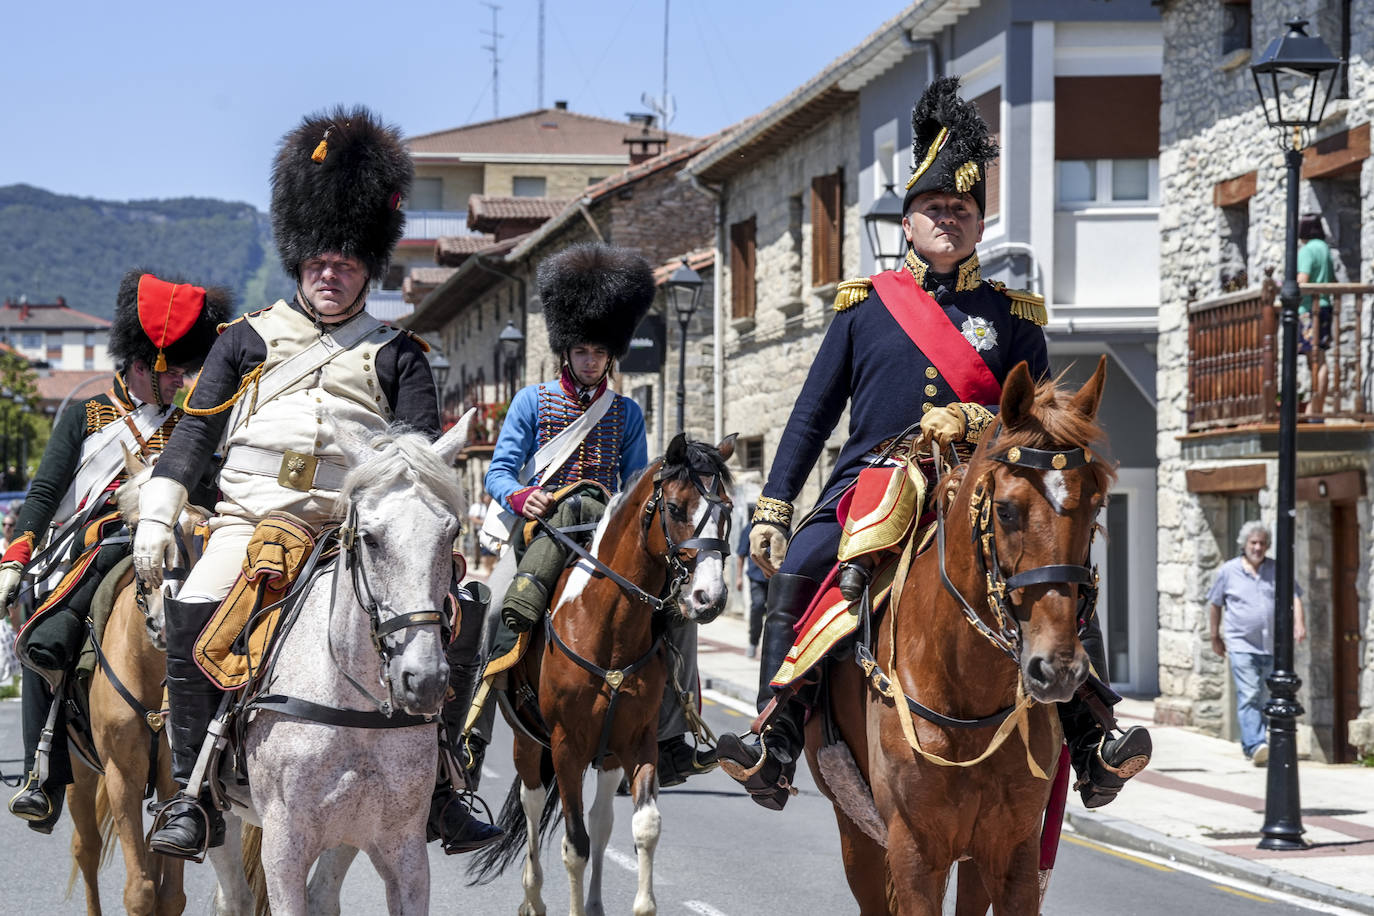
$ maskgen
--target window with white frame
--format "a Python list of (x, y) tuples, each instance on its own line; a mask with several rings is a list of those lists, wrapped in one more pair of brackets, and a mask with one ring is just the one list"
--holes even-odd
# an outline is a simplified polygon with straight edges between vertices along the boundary
[(1158, 201), (1158, 159), (1124, 158), (1120, 159), (1089, 159), (1061, 160), (1057, 162), (1057, 201), (1061, 208), (1080, 208), (1085, 206), (1116, 205), (1155, 206)]

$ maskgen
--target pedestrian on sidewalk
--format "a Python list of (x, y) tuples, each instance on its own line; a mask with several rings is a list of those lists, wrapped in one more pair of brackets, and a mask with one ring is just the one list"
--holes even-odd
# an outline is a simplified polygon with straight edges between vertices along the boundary
[[(768, 586), (766, 575), (750, 556), (749, 541), (750, 528), (746, 525), (741, 527), (736, 551), (738, 559), (736, 582), (736, 588), (741, 591), (747, 578), (750, 586), (750, 608), (748, 616), (748, 643), (747, 658), (756, 658), (761, 634)], [(752, 517), (756, 504), (748, 505), (748, 515)]]
[[(1267, 765), (1268, 749), (1262, 709), (1267, 697), (1265, 680), (1273, 671), (1275, 600), (1275, 560), (1266, 556), (1271, 540), (1269, 529), (1259, 520), (1243, 524), (1238, 540), (1242, 552), (1239, 556), (1225, 562), (1219, 570), (1208, 597), (1210, 604), (1210, 638), (1213, 651), (1219, 656), (1229, 658), (1236, 695), (1237, 712), (1243, 752), (1257, 766)], [(1293, 623), (1295, 642), (1301, 642), (1306, 634), (1300, 587), (1295, 585)]]

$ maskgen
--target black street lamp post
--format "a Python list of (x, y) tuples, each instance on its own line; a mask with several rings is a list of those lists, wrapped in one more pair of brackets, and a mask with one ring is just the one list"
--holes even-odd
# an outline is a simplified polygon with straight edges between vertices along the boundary
[(1302, 131), (1320, 123), (1341, 63), (1318, 37), (1305, 35), (1306, 20), (1292, 20), (1287, 35), (1272, 42), (1251, 69), (1268, 125), (1280, 129), (1287, 170), (1287, 196), (1284, 282), (1280, 290), (1281, 364), (1277, 507), (1274, 642), (1274, 669), (1267, 682), (1272, 696), (1264, 709), (1269, 729), (1265, 820), (1259, 848), (1274, 850), (1304, 849), (1297, 762), (1296, 719), (1305, 712), (1296, 696), (1302, 682), (1293, 669), (1294, 641), (1293, 628), (1297, 399), (1297, 347), (1299, 290), (1296, 271)]
[(690, 267), (685, 256), (680, 265), (664, 284), (668, 300), (678, 317), (680, 329), (679, 368), (676, 396), (678, 432), (685, 432), (685, 400), (686, 396), (685, 373), (687, 333), (689, 324), (698, 306), (703, 284), (700, 275)]
[[(896, 269), (905, 255), (905, 243), (900, 228), (903, 217), (902, 198), (896, 195), (894, 183), (888, 183), (883, 194), (878, 197), (863, 219), (877, 269)], [(889, 225), (898, 227), (893, 246), (887, 243), (892, 234), (885, 230)]]

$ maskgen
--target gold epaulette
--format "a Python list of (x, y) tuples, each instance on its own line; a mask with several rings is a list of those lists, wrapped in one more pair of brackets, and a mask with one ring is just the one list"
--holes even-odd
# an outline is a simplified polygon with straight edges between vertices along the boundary
[(269, 306), (239, 316), (229, 321), (218, 324), (216, 328), (216, 333), (221, 334), (231, 326), (244, 320), (249, 317), (253, 317), (266, 311), (271, 307)]
[(1010, 301), (1010, 312), (1015, 316), (1032, 322), (1040, 326), (1044, 326), (1049, 322), (1044, 297), (1026, 290), (1019, 290), (1011, 289), (999, 281), (986, 281), (992, 286), (1007, 297)]
[(868, 277), (856, 279), (846, 280), (838, 283), (834, 305), (834, 311), (843, 311), (865, 300), (868, 296), (872, 288), (872, 280)]
[(429, 353), (432, 349), (427, 341), (415, 333), (407, 329), (400, 329), (414, 341), (419, 345), (423, 352)]

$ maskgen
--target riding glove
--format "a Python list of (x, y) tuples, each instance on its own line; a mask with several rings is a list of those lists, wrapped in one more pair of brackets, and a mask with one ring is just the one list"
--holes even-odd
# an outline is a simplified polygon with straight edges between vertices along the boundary
[(772, 576), (782, 564), (787, 552), (788, 544), (788, 533), (776, 525), (765, 523), (755, 523), (750, 530), (749, 539), (749, 549), (751, 558), (767, 575)]
[(0, 564), (0, 614), (8, 609), (14, 599), (20, 584), (24, 565), (18, 561), (12, 560)]
[(945, 447), (956, 441), (963, 440), (966, 430), (966, 421), (962, 412), (952, 406), (933, 408), (923, 416), (920, 422), (921, 436), (927, 441), (932, 441), (941, 447)]
[(162, 584), (164, 566), (170, 567), (176, 565), (176, 556), (171, 527), (187, 503), (187, 490), (180, 482), (164, 477), (152, 477), (144, 485), (140, 495), (139, 518), (136, 523), (132, 552), (135, 571), (147, 587), (156, 588)]

